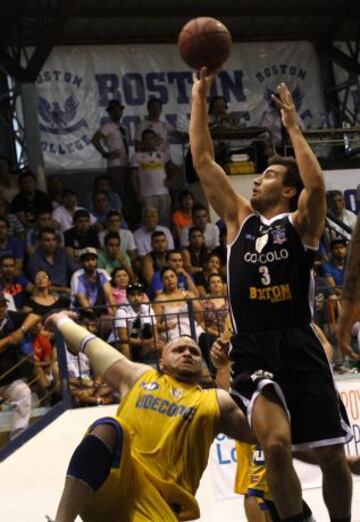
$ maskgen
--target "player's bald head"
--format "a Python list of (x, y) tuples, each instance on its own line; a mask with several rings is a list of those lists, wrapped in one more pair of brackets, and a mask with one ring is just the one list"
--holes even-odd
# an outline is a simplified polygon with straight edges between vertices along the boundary
[(187, 336), (180, 336), (179, 338), (171, 340), (171, 341), (167, 343), (163, 349), (163, 356), (169, 350), (174, 349), (172, 348), (187, 346), (192, 347), (190, 346), (197, 348), (200, 352), (200, 348), (199, 346), (191, 337)]

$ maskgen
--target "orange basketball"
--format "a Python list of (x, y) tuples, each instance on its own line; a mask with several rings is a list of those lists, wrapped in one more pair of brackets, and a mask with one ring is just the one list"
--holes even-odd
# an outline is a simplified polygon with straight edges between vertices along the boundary
[(184, 62), (192, 68), (198, 70), (205, 66), (207, 67), (209, 72), (214, 72), (220, 68), (226, 61), (230, 55), (232, 44), (232, 38), (230, 32), (223, 23), (213, 18), (207, 17), (199, 17), (190, 21), (184, 26), (179, 35), (177, 44), (179, 52)]

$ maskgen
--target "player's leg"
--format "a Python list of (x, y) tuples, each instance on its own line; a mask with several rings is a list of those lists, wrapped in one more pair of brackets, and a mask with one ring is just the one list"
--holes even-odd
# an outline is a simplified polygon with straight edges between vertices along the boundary
[(294, 469), (292, 461), (290, 424), (285, 411), (272, 386), (266, 386), (255, 402), (251, 414), (251, 422), (253, 430), (260, 444), (264, 451), (267, 468), (267, 477), (270, 489), (282, 519), (291, 522), (303, 521), (301, 485)]
[(122, 430), (120, 426), (110, 418), (99, 420), (85, 437), (76, 449), (69, 463), (65, 485), (60, 501), (56, 517), (56, 522), (73, 522), (76, 518), (85, 508), (93, 496), (95, 492), (99, 490), (106, 480), (113, 465), (116, 452), (121, 452), (122, 442)]
[(253, 496), (245, 495), (244, 498), (244, 508), (247, 519), (248, 522), (266, 522), (266, 512), (261, 509), (259, 504), (257, 498)]
[(336, 445), (320, 448), (315, 450), (321, 470), (323, 474), (323, 497), (329, 512), (331, 522), (350, 522), (351, 518), (352, 479), (345, 453), (343, 445)]

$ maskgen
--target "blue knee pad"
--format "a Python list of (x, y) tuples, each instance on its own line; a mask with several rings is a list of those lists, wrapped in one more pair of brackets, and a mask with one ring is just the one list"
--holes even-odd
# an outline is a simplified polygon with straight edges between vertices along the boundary
[(102, 486), (109, 474), (112, 467), (116, 467), (120, 465), (123, 434), (120, 426), (113, 418), (105, 418), (98, 421), (92, 425), (91, 429), (100, 424), (109, 424), (114, 427), (116, 435), (115, 447), (113, 453), (97, 436), (90, 434), (86, 435), (75, 451), (71, 458), (67, 472), (67, 476), (75, 478), (84, 482), (95, 492)]

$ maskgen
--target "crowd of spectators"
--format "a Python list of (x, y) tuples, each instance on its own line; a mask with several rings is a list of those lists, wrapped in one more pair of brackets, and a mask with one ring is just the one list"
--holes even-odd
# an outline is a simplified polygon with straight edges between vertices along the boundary
[[(98, 175), (85, 194), (78, 194), (67, 184), (66, 176), (53, 175), (48, 177), (47, 193), (39, 191), (34, 173), (27, 171), (17, 175), (10, 174), (9, 160), (0, 157), (0, 314), (5, 310), (0, 330), (0, 398), (17, 404), (9, 391), (9, 383), (15, 382), (16, 393), (22, 390), (27, 422), (20, 423), (15, 419), (14, 435), (29, 423), (29, 379), (35, 382), (31, 389), (46, 403), (50, 390), (60, 394), (59, 373), (54, 338), (41, 327), (41, 319), (52, 310), (71, 307), (80, 311), (80, 318), (85, 326), (111, 343), (128, 357), (135, 360), (156, 358), (156, 353), (163, 343), (181, 335), (191, 335), (199, 341), (206, 363), (211, 342), (224, 331), (228, 310), (226, 295), (226, 229), (222, 223), (211, 224), (207, 204), (186, 186), (176, 192), (171, 188), (181, 169), (171, 160), (168, 138), (171, 134), (185, 143), (187, 135), (160, 120), (161, 104), (158, 99), (149, 101), (148, 114), (136, 131), (134, 156), (129, 157), (126, 134), (121, 122), (123, 107), (114, 99), (107, 108), (110, 119), (94, 135), (92, 143), (107, 162), (107, 173)], [(334, 190), (329, 196), (329, 216), (315, 263), (314, 320), (323, 330), (335, 347), (334, 367), (341, 372), (346, 370), (335, 345), (335, 325), (339, 310), (348, 242), (356, 215), (346, 209), (342, 193)], [(85, 357), (67, 353), (72, 398), (76, 405), (106, 404), (117, 399), (92, 371)], [(9, 377), (5, 353), (14, 343), (22, 349), (15, 351), (33, 357), (31, 375)]]

